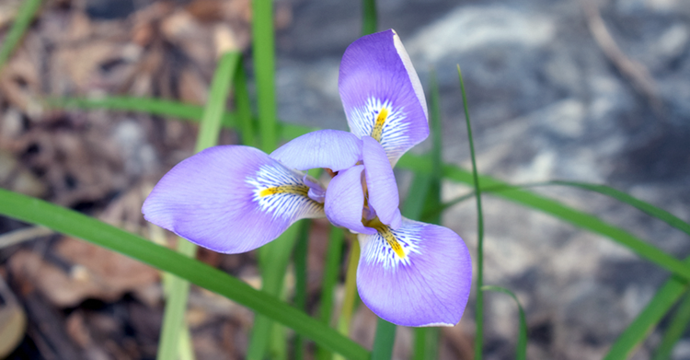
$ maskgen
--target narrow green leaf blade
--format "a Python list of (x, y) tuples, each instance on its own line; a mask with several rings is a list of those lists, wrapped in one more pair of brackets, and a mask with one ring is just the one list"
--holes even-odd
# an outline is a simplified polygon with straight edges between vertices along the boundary
[(527, 328), (526, 319), (523, 308), (520, 303), (515, 294), (511, 291), (505, 288), (497, 286), (483, 286), (481, 290), (484, 291), (494, 291), (501, 292), (507, 294), (512, 297), (518, 307), (519, 313), (519, 331), (518, 340), (516, 348), (516, 360), (526, 360), (527, 342)]
[(37, 199), (0, 188), (0, 214), (22, 221), (47, 227), (61, 233), (88, 241), (103, 247), (120, 253), (175, 275), (236, 302), (293, 329), (297, 332), (313, 340), (318, 344), (332, 351), (337, 352), (350, 359), (369, 359), (370, 353), (355, 342), (341, 335), (336, 331), (296, 309), (282, 302), (275, 297), (254, 289), (247, 284), (221, 271), (169, 249), (155, 244), (140, 237), (71, 210)]
[(585, 183), (581, 182), (559, 181), (551, 181), (543, 185), (553, 184), (574, 187), (596, 192), (610, 197), (632, 206), (648, 214), (649, 215), (665, 222), (671, 226), (682, 231), (690, 236), (690, 224), (684, 221), (667, 211), (632, 196), (626, 193), (605, 185)]
[[(296, 281), (295, 286), (294, 306), (298, 309), (306, 312), (307, 306), (307, 299), (308, 295), (307, 291), (308, 273), (308, 259), (309, 236), (312, 224), (312, 220), (305, 220), (305, 224), (301, 228), (294, 250), (293, 257), (295, 272), (295, 277)], [(294, 339), (293, 354), (293, 359), (303, 359), (305, 354), (304, 340), (302, 336), (298, 334)]]
[[(323, 324), (330, 325), (333, 312), (334, 294), (335, 289), (338, 279), (341, 265), (343, 244), (344, 244), (344, 230), (340, 228), (331, 227), (328, 242), (327, 255), (321, 289), (321, 298), (319, 312), (319, 319)], [(322, 360), (327, 360), (332, 358), (332, 354), (326, 348), (319, 347), (317, 351), (317, 359)]]
[(25, 0), (17, 12), (14, 23), (5, 37), (1, 46), (0, 47), (0, 72), (1, 72), (5, 64), (20, 41), (28, 28), (36, 13), (39, 9), (41, 4), (41, 0)]
[[(50, 98), (45, 100), (47, 106), (69, 109), (81, 109), (85, 110), (94, 109), (104, 109), (122, 111), (130, 111), (139, 112), (166, 117), (171, 117), (195, 122), (199, 122), (203, 116), (204, 110), (202, 106), (186, 104), (174, 101), (159, 99), (139, 97), (125, 97), (81, 98)], [(234, 127), (236, 123), (236, 115), (233, 113), (224, 112), (222, 120), (223, 127)]]
[(393, 347), (395, 339), (396, 325), (379, 318), (377, 324), (371, 360), (390, 360), (392, 357)]
[(472, 166), (472, 181), (475, 191), (478, 224), (477, 255), (477, 285), (475, 316), (476, 327), (475, 340), (475, 359), (479, 360), (483, 358), (483, 290), (482, 292), (483, 281), (483, 215), (481, 199), (481, 188), (477, 168), (474, 147), (471, 125), (465, 88), (461, 71), (458, 64), (457, 69), (461, 90), (469, 143)]
[[(603, 360), (612, 360), (627, 359), (658, 323), (669, 311), (682, 295), (687, 292), (690, 286), (687, 280), (677, 276), (672, 276), (657, 292), (647, 305), (633, 321), (616, 340), (609, 350)], [(686, 264), (690, 264), (690, 256), (684, 260)]]
[(273, 13), (273, 0), (252, 0), (252, 44), (255, 75), (261, 143), (261, 149), (268, 154), (273, 151), (277, 144), (277, 113), (275, 89), (275, 59)]
[(377, 31), (377, 19), (376, 0), (362, 0), (363, 14), (362, 31), (362, 35), (366, 35), (371, 34)]
[(654, 356), (654, 360), (661, 360), (670, 359), (675, 345), (686, 330), (690, 324), (690, 295), (686, 294), (683, 301), (682, 301), (671, 320), (671, 321)]

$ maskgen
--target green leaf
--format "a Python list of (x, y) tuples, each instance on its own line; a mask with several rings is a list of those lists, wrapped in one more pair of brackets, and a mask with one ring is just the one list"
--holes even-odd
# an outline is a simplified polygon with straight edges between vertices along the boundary
[[(159, 99), (139, 97), (128, 97), (81, 98), (49, 98), (45, 100), (47, 106), (69, 109), (101, 109), (142, 112), (148, 114), (181, 119), (199, 122), (203, 115), (205, 109), (201, 106), (186, 104), (174, 101)], [(222, 124), (226, 127), (234, 127), (236, 123), (236, 114), (225, 112), (222, 118)]]
[(380, 318), (378, 319), (371, 359), (374, 360), (387, 360), (391, 359), (393, 350), (394, 340), (395, 342), (396, 325), (395, 325)]
[(376, 0), (362, 0), (363, 15), (362, 30), (362, 35), (366, 35), (374, 33), (377, 31), (377, 19)]
[[(325, 325), (330, 325), (332, 319), (335, 287), (338, 281), (342, 258), (342, 252), (344, 241), (344, 230), (336, 227), (331, 227), (329, 238), (323, 278), (321, 290), (321, 296), (319, 312), (319, 318)], [(317, 351), (317, 358), (320, 360), (332, 359), (331, 353), (323, 347), (319, 347)]]
[[(277, 296), (280, 294), (284, 284), (284, 278), (289, 260), (290, 255), (292, 252), (303, 221), (294, 224), (275, 240), (261, 248), (259, 254), (259, 258), (262, 275), (262, 290), (269, 294)], [(252, 330), (247, 355), (247, 359), (252, 359), (259, 360), (264, 358), (272, 333), (274, 324), (271, 318), (263, 316), (256, 316)]]
[[(295, 277), (296, 281), (295, 286), (294, 306), (298, 309), (306, 312), (308, 295), (307, 291), (308, 275), (308, 259), (309, 236), (312, 224), (312, 220), (305, 220), (305, 224), (301, 228), (293, 254), (293, 259), (295, 271)], [(298, 335), (295, 337), (293, 351), (293, 359), (303, 359), (305, 354), (304, 343), (302, 336)]]
[(225, 297), (289, 327), (320, 345), (332, 351), (340, 353), (348, 359), (368, 359), (370, 355), (368, 351), (353, 341), (341, 335), (336, 331), (272, 296), (254, 289), (247, 284), (221, 271), (169, 249), (155, 244), (140, 237), (77, 212), (37, 199), (6, 190), (0, 188), (0, 214), (22, 221), (47, 227), (64, 234), (89, 241), (99, 246), (118, 252), (167, 272), (171, 273), (210, 291), (217, 293)]
[(483, 291), (494, 291), (501, 292), (507, 294), (513, 298), (516, 303), (518, 307), (519, 313), (519, 331), (518, 340), (516, 348), (516, 353), (515, 360), (526, 360), (527, 342), (527, 330), (526, 319), (523, 308), (520, 303), (515, 294), (511, 291), (505, 288), (497, 286), (484, 286), (480, 289)]
[[(652, 330), (667, 313), (683, 294), (687, 292), (690, 286), (686, 280), (677, 276), (673, 276), (664, 283), (647, 305), (633, 321), (615, 341), (604, 358), (604, 360), (612, 360), (627, 359), (632, 353), (642, 342)], [(690, 256), (684, 260), (686, 264), (690, 264)]]
[(483, 216), (481, 198), (481, 189), (476, 162), (471, 125), (465, 88), (463, 78), (458, 64), (457, 69), (461, 90), (469, 143), (472, 166), (472, 178), (476, 196), (478, 237), (477, 242), (477, 287), (475, 311), (475, 321), (476, 325), (475, 340), (475, 359), (482, 359), (483, 355), (483, 293), (482, 289), (483, 283)]
[(246, 74), (241, 60), (238, 65), (237, 72), (235, 78), (235, 107), (238, 126), (241, 134), (242, 144), (249, 146), (258, 146), (252, 113), (251, 101), (249, 95)]
[(663, 360), (671, 358), (672, 351), (675, 345), (686, 330), (690, 324), (690, 295), (686, 294), (684, 299), (679, 306), (671, 320), (671, 321), (654, 356), (654, 360)]
[(261, 149), (268, 154), (274, 150), (278, 142), (277, 133), (277, 113), (275, 89), (275, 52), (274, 45), (273, 4), (272, 0), (252, 0), (252, 43), (259, 121), (260, 129)]
[(0, 72), (25, 33), (39, 8), (41, 4), (41, 0), (25, 0), (19, 9), (16, 14), (14, 23), (5, 37), (1, 46), (0, 47)]
[(613, 198), (637, 208), (651, 216), (663, 221), (671, 226), (680, 230), (690, 236), (690, 224), (684, 221), (665, 210), (661, 209), (646, 202), (636, 198), (626, 193), (605, 185), (585, 183), (581, 182), (559, 181), (551, 181), (542, 185), (560, 185), (574, 187), (596, 192)]

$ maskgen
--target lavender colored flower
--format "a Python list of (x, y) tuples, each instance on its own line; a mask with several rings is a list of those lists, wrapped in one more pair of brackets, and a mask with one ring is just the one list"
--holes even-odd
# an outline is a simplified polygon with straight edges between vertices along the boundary
[[(243, 146), (217, 146), (201, 152), (181, 162), (163, 177), (146, 200), (142, 210), (146, 220), (172, 231), (198, 245), (223, 253), (241, 253), (257, 248), (275, 239), (298, 219), (326, 217), (332, 223), (356, 233), (362, 249), (357, 271), (357, 286), (362, 301), (380, 317), (395, 324), (407, 326), (453, 326), (460, 320), (468, 299), (471, 286), (471, 259), (463, 240), (450, 229), (403, 218), (400, 213), (398, 191), (392, 167), (406, 151), (426, 138), (429, 132), (426, 102), (420, 81), (398, 36), (392, 29), (360, 38), (348, 47), (342, 59), (339, 78), (339, 90), (351, 132), (324, 130), (313, 132), (294, 139), (268, 155), (257, 149)], [(334, 175), (327, 187), (302, 172), (314, 168), (327, 168)]]

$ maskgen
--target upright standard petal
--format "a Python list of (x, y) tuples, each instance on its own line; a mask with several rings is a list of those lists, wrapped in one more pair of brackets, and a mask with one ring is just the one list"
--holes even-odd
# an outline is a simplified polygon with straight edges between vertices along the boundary
[(404, 218), (400, 229), (393, 230), (386, 226), (376, 226), (378, 231), (375, 235), (359, 234), (358, 238), (362, 247), (357, 273), (357, 286), (361, 299), (370, 309), (384, 320), (403, 326), (452, 326), (459, 322), (465, 309), (471, 288), (472, 265), (469, 252), (461, 238), (451, 230), (444, 227), (414, 221)]
[(363, 161), (365, 168), (366, 183), (368, 188), (369, 204), (375, 211), (381, 222), (395, 229), (399, 228), (401, 223), (401, 216), (399, 208), (399, 195), (396, 182), (392, 168), (381, 145), (375, 140), (369, 136), (362, 136), (363, 148)]
[(296, 138), (277, 149), (269, 156), (280, 161), (287, 166), (299, 170), (306, 170), (314, 168), (328, 168), (334, 171), (337, 171), (349, 168), (356, 164), (361, 158), (361, 140), (356, 136), (348, 132), (336, 130), (321, 130), (309, 133)]
[(203, 151), (179, 163), (160, 180), (144, 203), (142, 211), (148, 221), (174, 232), (196, 244), (221, 253), (241, 253), (257, 248), (275, 239), (293, 223), (302, 218), (324, 217), (323, 205), (308, 197), (309, 187), (302, 181), (303, 175), (287, 168), (261, 151), (254, 148), (242, 146), (217, 146)]
[(426, 102), (421, 83), (397, 34), (392, 29), (362, 37), (351, 44), (346, 50), (341, 62), (339, 77), (339, 91), (351, 131), (359, 137), (370, 135), (382, 144), (392, 165), (410, 148), (427, 138), (429, 132)]
[(327, 217), (330, 222), (337, 226), (345, 227), (358, 233), (375, 234), (376, 230), (366, 227), (362, 223), (362, 216), (364, 204), (364, 198), (362, 186), (362, 173), (364, 166), (358, 165), (349, 169), (342, 171), (332, 179), (326, 191), (325, 206), (325, 212)]

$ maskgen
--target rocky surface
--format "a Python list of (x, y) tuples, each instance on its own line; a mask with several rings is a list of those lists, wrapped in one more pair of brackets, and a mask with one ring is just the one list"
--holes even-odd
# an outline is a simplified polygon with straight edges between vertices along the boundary
[[(379, 2), (380, 29), (392, 27), (398, 31), (427, 90), (432, 70), (436, 72), (442, 95), (444, 160), (468, 167), (469, 153), (455, 64), (461, 65), (468, 93), (480, 171), (513, 183), (564, 179), (608, 184), (670, 211), (685, 220), (690, 220), (690, 27), (690, 5), (682, 0), (622, 0), (591, 3), (580, 1), (554, 2), (540, 0), (476, 2), (385, 0)], [(554, 218), (487, 195), (485, 202), (485, 266), (487, 283), (505, 286), (516, 292), (526, 310), (530, 333), (529, 357), (533, 359), (599, 359), (669, 274), (609, 240), (583, 231)], [(280, 117), (287, 121), (329, 128), (347, 129), (337, 90), (338, 62), (346, 46), (360, 35), (360, 9), (337, 1), (294, 1), (294, 23), (278, 35), (278, 93)], [(623, 228), (681, 258), (690, 252), (690, 238), (634, 209), (600, 195), (564, 188), (551, 187), (535, 189)], [(513, 301), (501, 294), (486, 295), (486, 350), (488, 359), (513, 359), (518, 316)], [(476, 218), (474, 204), (467, 202), (445, 213), (444, 222), (458, 232), (473, 250), (476, 246)], [(661, 335), (658, 329), (635, 355), (636, 359), (649, 358)], [(468, 187), (450, 183), (444, 185), (444, 198), (451, 199), (467, 192)], [(674, 359), (690, 359), (690, 340), (684, 338), (675, 349)], [(473, 310), (467, 310), (461, 327), (470, 335), (473, 330)], [(603, 40), (596, 21), (601, 20), (613, 43)], [(421, 144), (415, 151), (427, 150), (430, 144)], [(634, 63), (632, 72), (624, 65)]]

